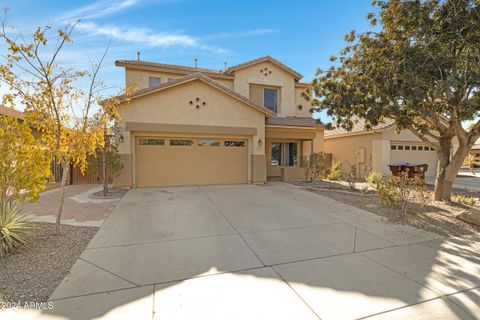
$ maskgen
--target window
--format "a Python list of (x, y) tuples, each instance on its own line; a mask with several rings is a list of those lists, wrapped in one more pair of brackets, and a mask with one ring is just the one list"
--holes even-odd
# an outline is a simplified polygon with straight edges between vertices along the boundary
[(417, 150), (417, 146), (412, 146), (411, 149), (412, 147), (412, 151), (416, 151)]
[(227, 147), (244, 147), (245, 145), (245, 141), (224, 141), (224, 146)]
[(297, 166), (297, 143), (287, 142), (282, 143), (278, 142), (273, 142), (271, 146), (271, 165), (274, 166), (280, 165), (281, 166)]
[(170, 140), (170, 146), (191, 146), (193, 145), (193, 141), (191, 140), (185, 140), (173, 139), (175, 140)]
[(403, 145), (399, 145), (398, 148), (398, 150), (403, 150), (404, 149)]
[(139, 139), (139, 145), (151, 145), (158, 146), (162, 145), (162, 147), (165, 143), (164, 139), (150, 138), (143, 138)]
[(149, 87), (151, 87), (159, 85), (161, 82), (161, 78), (157, 77), (149, 77)]
[(423, 146), (418, 146), (418, 150), (420, 151), (423, 151)]
[(271, 110), (275, 112), (277, 112), (277, 90), (275, 89), (264, 88), (264, 107)]
[(395, 145), (391, 145), (391, 150), (397, 150), (397, 146)]
[(406, 145), (408, 146), (405, 146), (405, 150), (410, 150), (410, 146)]
[(212, 147), (213, 146), (217, 147), (220, 146), (220, 141), (216, 140), (199, 140), (198, 145), (201, 146), (208, 146)]

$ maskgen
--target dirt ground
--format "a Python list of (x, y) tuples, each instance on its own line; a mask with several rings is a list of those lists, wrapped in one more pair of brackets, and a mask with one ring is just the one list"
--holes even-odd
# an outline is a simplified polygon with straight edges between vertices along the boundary
[(23, 305), (27, 302), (45, 302), (69, 271), (74, 263), (96, 233), (99, 228), (61, 225), (61, 235), (55, 235), (55, 224), (47, 223), (34, 223), (34, 227), (32, 241), (28, 248), (17, 254), (0, 258), (0, 303), (11, 303)]
[[(480, 227), (463, 221), (456, 218), (457, 213), (469, 208), (461, 204), (429, 201), (425, 206), (418, 202), (411, 203), (408, 207), (408, 213), (404, 213), (398, 208), (383, 207), (377, 193), (370, 188), (367, 192), (362, 191), (364, 184), (357, 184), (358, 191), (351, 192), (347, 184), (340, 182), (335, 182), (323, 180), (307, 184), (302, 181), (290, 182), (298, 185), (302, 185), (308, 190), (360, 209), (371, 212), (383, 217), (389, 222), (409, 225), (444, 236), (458, 236), (480, 232)], [(453, 193), (458, 194), (463, 194), (479, 196), (480, 195), (458, 189)], [(433, 199), (432, 189), (429, 189), (430, 197)]]

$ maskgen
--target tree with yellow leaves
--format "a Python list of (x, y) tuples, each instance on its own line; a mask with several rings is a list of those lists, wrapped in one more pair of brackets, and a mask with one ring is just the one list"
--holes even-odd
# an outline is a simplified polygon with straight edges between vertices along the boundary
[[(71, 42), (71, 34), (78, 22), (57, 30), (54, 37), (50, 26), (37, 28), (30, 38), (26, 37), (7, 26), (6, 13), (1, 23), (0, 36), (8, 50), (8, 54), (0, 56), (3, 60), (0, 64), (0, 80), (8, 85), (9, 94), (4, 95), (2, 104), (7, 105), (20, 101), (25, 107), (25, 121), (41, 133), (41, 140), (52, 155), (62, 166), (61, 190), (59, 200), (59, 208), (56, 221), (58, 234), (60, 230), (60, 224), (70, 164), (79, 167), (83, 172), (87, 165), (87, 157), (94, 154), (97, 148), (104, 145), (104, 128), (119, 117), (117, 107), (120, 101), (117, 97), (104, 98), (100, 93), (105, 90), (105, 85), (97, 79), (107, 51), (105, 51), (98, 63), (91, 62), (91, 71), (76, 70), (72, 68), (65, 68), (58, 64), (57, 59), (62, 49)], [(53, 36), (55, 41), (50, 41)]]
[(50, 164), (48, 155), (45, 148), (35, 140), (29, 127), (25, 124), (12, 117), (0, 115), (0, 205), (11, 200), (35, 200), (39, 197), (39, 193), (44, 189), (46, 181), (50, 173)]

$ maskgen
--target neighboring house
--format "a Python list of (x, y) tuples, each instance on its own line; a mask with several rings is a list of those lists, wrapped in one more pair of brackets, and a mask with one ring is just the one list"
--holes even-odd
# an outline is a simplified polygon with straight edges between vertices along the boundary
[(428, 164), (427, 177), (435, 177), (437, 168), (437, 157), (436, 152), (408, 130), (403, 130), (399, 133), (397, 133), (394, 122), (391, 120), (377, 126), (368, 131), (365, 130), (364, 121), (359, 120), (350, 131), (340, 128), (325, 131), (325, 152), (333, 154), (333, 161), (342, 161), (341, 171), (345, 172), (349, 172), (351, 165), (355, 165), (359, 176), (363, 177), (370, 171), (375, 171), (387, 174), (391, 174), (388, 164), (399, 162), (406, 162), (418, 164)]
[(301, 95), (307, 84), (300, 82), (302, 75), (268, 55), (222, 70), (215, 70), (133, 60), (116, 61), (116, 65), (125, 68), (127, 87), (136, 85), (140, 88), (131, 98), (129, 103), (123, 102), (118, 109), (122, 118), (115, 129), (123, 166), (123, 170), (113, 183), (118, 186), (129, 187), (250, 183), (263, 183), (269, 178), (293, 179), (303, 177), (303, 172), (299, 165), (300, 157), (323, 150), (323, 126), (311, 117), (310, 107)]

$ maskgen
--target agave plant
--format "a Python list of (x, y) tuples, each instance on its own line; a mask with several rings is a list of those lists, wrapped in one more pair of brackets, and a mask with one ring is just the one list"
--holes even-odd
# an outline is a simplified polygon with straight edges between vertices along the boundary
[(7, 200), (5, 200), (0, 202), (0, 257), (17, 252), (23, 248), (28, 244), (30, 237), (30, 233), (33, 227), (26, 214), (22, 213), (17, 204)]

